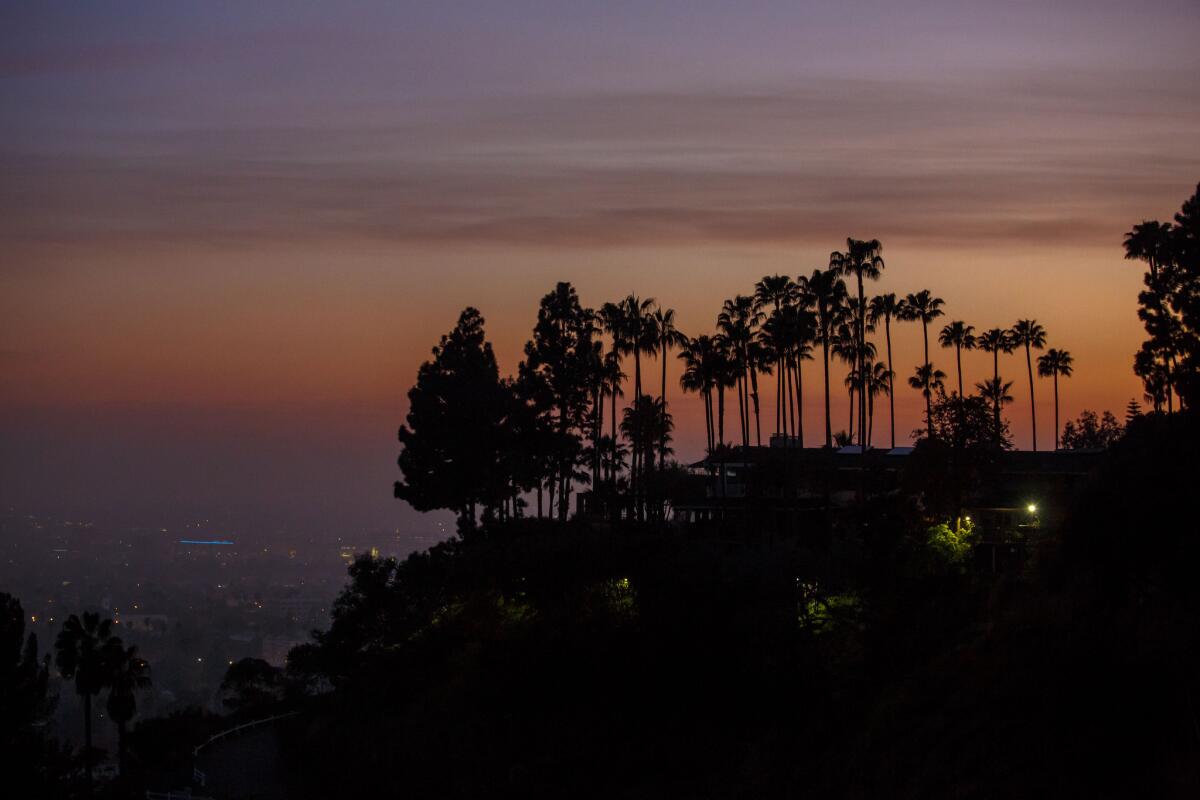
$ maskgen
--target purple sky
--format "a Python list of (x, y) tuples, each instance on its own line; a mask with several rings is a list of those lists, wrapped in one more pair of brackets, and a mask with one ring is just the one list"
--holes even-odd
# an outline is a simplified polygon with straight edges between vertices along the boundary
[[(1140, 332), (1132, 311), (1139, 275), (1120, 259), (1120, 235), (1142, 217), (1170, 215), (1200, 177), (1200, 8), (1196, 0), (1062, 2), (546, 3), (9, 3), (0, 8), (0, 446), (0, 502), (133, 509), (234, 507), (265, 527), (280, 519), (321, 520), (314, 528), (428, 529), (435, 525), (388, 497), (405, 390), (428, 349), (466, 303), (482, 308), (506, 371), (514, 368), (538, 298), (558, 279), (573, 280), (593, 306), (634, 290), (675, 306), (688, 333), (706, 331), (721, 301), (767, 273), (811, 271), (848, 235), (881, 237), (889, 267), (882, 288), (900, 292), (929, 287), (948, 300), (948, 313), (983, 328), (1037, 316), (1080, 365), (1063, 409), (1118, 408), (1141, 391), (1127, 369)], [(680, 399), (680, 455), (696, 457), (702, 424)], [(914, 428), (919, 402), (897, 397), (898, 429)], [(1011, 410), (1020, 444), (1027, 406)]]

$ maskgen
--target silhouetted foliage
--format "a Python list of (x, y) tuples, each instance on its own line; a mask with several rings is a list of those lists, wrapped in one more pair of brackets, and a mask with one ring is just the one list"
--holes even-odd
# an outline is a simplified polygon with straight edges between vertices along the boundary
[(469, 524), (474, 524), (477, 504), (494, 505), (509, 494), (500, 467), (500, 431), (507, 405), (492, 347), (485, 339), (483, 319), (474, 308), (464, 309), (454, 330), (442, 338), (431, 359), (420, 366), (416, 385), (410, 390), (407, 423), (398, 430), (403, 449), (398, 461), (404, 479), (395, 483), (395, 495), (422, 511), (443, 508), (453, 510)]
[[(1101, 449), (1110, 447), (1118, 441), (1124, 433), (1124, 427), (1111, 412), (1105, 410), (1099, 418), (1094, 411), (1084, 410), (1077, 420), (1067, 422), (1064, 426), (1061, 445), (1063, 449)], [(1132, 420), (1141, 414), (1131, 416)]]

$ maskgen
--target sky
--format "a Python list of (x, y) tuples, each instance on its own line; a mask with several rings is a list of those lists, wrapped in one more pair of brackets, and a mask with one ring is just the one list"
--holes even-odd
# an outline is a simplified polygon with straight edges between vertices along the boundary
[[(1200, 11), (1196, 0), (1016, 2), (371, 2), (4, 2), (0, 12), (0, 501), (9, 507), (145, 519), (210, 518), (247, 530), (435, 532), (446, 515), (420, 515), (390, 497), (406, 393), (422, 360), (467, 304), (482, 310), (504, 372), (514, 371), (542, 294), (568, 279), (592, 307), (635, 291), (673, 308), (685, 333), (709, 333), (721, 303), (769, 273), (809, 274), (849, 237), (882, 239), (887, 270), (871, 291), (932, 291), (946, 300), (947, 315), (983, 329), (1035, 317), (1075, 359), (1077, 373), (1060, 387), (1063, 419), (1087, 409), (1120, 411), (1142, 392), (1129, 367), (1142, 335), (1134, 310), (1141, 270), (1122, 259), (1121, 235), (1144, 218), (1169, 218), (1200, 180)], [(673, 392), (680, 458), (700, 457), (704, 433), (699, 402)], [(1016, 382), (1010, 415), (1017, 446), (1029, 447), (1029, 397), (1022, 359), (1004, 357), (1000, 372)], [(893, 331), (898, 376), (920, 362), (920, 328), (906, 324)], [(920, 396), (898, 385), (896, 430), (902, 440), (919, 424)], [(1052, 445), (1053, 391), (1044, 380), (1036, 386), (1040, 446)], [(808, 372), (805, 418), (810, 432), (820, 425), (818, 371)], [(967, 383), (988, 377), (988, 355), (964, 356)], [(834, 427), (847, 416), (845, 398), (835, 391)], [(939, 350), (933, 360), (953, 377), (953, 355)]]

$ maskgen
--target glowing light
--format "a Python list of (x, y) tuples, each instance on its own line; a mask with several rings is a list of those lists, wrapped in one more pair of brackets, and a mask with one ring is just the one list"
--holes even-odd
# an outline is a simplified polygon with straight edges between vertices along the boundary
[(178, 542), (182, 544), (207, 545), (231, 545), (235, 543), (228, 540), (204, 540), (182, 539)]
[(1037, 509), (1037, 504), (1030, 503), (1027, 507), (1027, 511), (1031, 514), (1036, 513)]

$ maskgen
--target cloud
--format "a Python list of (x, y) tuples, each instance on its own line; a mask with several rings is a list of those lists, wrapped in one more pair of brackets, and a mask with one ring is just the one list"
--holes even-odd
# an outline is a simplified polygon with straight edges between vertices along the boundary
[(1200, 139), (1200, 88), (1178, 76), (1017, 74), (963, 82), (816, 81), (775, 91), (584, 94), (410, 109), (393, 124), (351, 131), (333, 126), (184, 131), (124, 135), (52, 153), (0, 152), (0, 237), (11, 240), (99, 242), (115, 239), (235, 240), (354, 236), (426, 245), (614, 246), (712, 241), (782, 243), (824, 240), (855, 230), (896, 239), (927, 242), (1094, 241), (1127, 222), (1130, 207), (1152, 208), (1184, 191), (1200, 172), (1200, 153), (1187, 143)]

